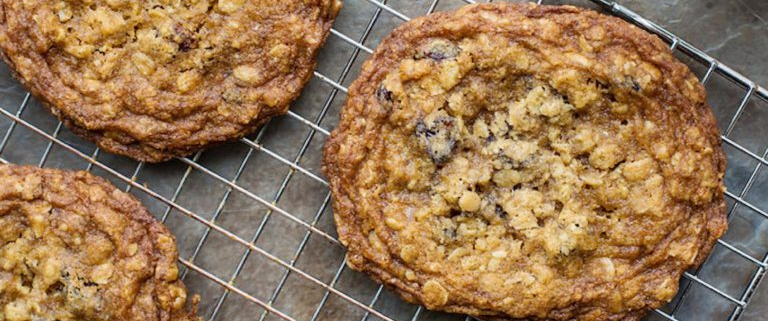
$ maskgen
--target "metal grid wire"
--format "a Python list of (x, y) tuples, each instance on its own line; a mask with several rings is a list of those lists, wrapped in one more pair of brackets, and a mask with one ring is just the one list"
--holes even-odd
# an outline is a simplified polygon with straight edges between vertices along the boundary
[[(313, 79), (329, 89), (314, 118), (292, 111), (286, 117), (307, 131), (294, 157), (288, 157), (266, 142), (271, 121), (252, 137), (241, 139), (242, 157), (234, 160), (235, 172), (223, 174), (202, 160), (204, 153), (199, 153), (190, 158), (180, 158), (166, 166), (178, 169), (183, 173), (172, 192), (159, 191), (153, 188), (152, 178), (140, 179), (148, 164), (123, 161), (114, 166), (114, 157), (101, 155), (98, 149), (75, 138), (65, 139), (60, 121), (47, 130), (23, 115), (33, 100), (27, 92), (15, 110), (0, 108), (10, 124), (0, 142), (0, 162), (9, 163), (4, 152), (19, 127), (47, 143), (37, 164), (44, 167), (55, 158), (74, 158), (83, 161), (86, 170), (102, 171), (110, 180), (123, 183), (126, 190), (162, 205), (159, 218), (174, 230), (174, 223), (169, 223), (169, 217), (174, 215), (202, 227), (199, 237), (192, 237), (188, 253), (181, 253), (180, 263), (184, 266), (182, 279), (194, 277), (213, 286), (214, 291), (207, 291), (208, 305), (200, 310), (207, 320), (221, 319), (264, 320), (281, 319), (290, 320), (349, 319), (335, 313), (339, 302), (357, 311), (359, 320), (420, 320), (454, 318), (458, 317), (431, 313), (420, 307), (410, 306), (394, 299), (394, 303), (381, 303), (392, 297), (381, 287), (368, 283), (363, 286), (376, 289), (365, 296), (341, 286), (343, 275), (349, 272), (334, 230), (320, 226), (321, 219), (328, 221), (330, 196), (325, 179), (318, 175), (317, 166), (311, 168), (302, 162), (306, 155), (319, 153), (318, 147), (330, 133), (324, 118), (346, 97), (348, 78), (373, 49), (368, 39), (383, 16), (396, 21), (406, 21), (410, 18), (383, 0), (346, 0), (348, 6), (352, 2), (364, 3), (373, 10), (366, 23), (359, 26), (356, 37), (332, 28), (332, 38), (352, 48), (339, 73), (335, 78), (316, 71)], [(740, 210), (748, 210), (765, 220), (768, 210), (748, 201), (747, 196), (763, 166), (768, 165), (768, 148), (761, 153), (741, 144), (731, 136), (750, 101), (768, 102), (768, 91), (675, 35), (624, 7), (609, 0), (583, 0), (583, 5), (591, 4), (653, 32), (669, 43), (673, 50), (705, 70), (701, 80), (706, 85), (716, 74), (741, 89), (744, 95), (731, 107), (732, 115), (724, 126), (722, 138), (728, 150), (738, 153), (752, 164), (751, 173), (741, 189), (725, 192), (729, 203), (729, 219)], [(678, 320), (681, 309), (693, 298), (702, 297), (693, 293), (702, 289), (710, 296), (725, 303), (728, 320), (739, 320), (765, 275), (768, 259), (765, 252), (755, 254), (729, 242), (719, 239), (717, 249), (738, 257), (748, 264), (748, 281), (737, 289), (726, 289), (700, 275), (701, 268), (685, 273), (680, 292), (670, 305), (658, 310), (650, 318)], [(289, 169), (269, 198), (256, 191), (255, 185), (240, 181), (252, 162), (264, 163), (272, 162)], [(180, 199), (195, 177), (203, 177), (206, 183), (223, 186), (223, 191), (211, 213), (202, 214)], [(319, 187), (324, 195), (310, 214), (298, 214), (281, 201), (292, 181), (300, 180)], [(234, 197), (248, 200), (264, 209), (257, 226), (246, 233), (237, 232), (219, 221), (235, 215), (225, 210)], [(234, 269), (216, 273), (199, 262), (212, 237), (223, 237), (224, 246), (238, 249), (239, 256)], [(270, 231), (270, 221), (282, 218), (302, 234), (292, 253), (282, 254), (262, 241)], [(340, 254), (329, 277), (321, 277), (311, 271), (311, 264), (304, 267), (297, 263), (304, 257), (315, 255), (308, 248), (313, 243), (320, 248), (329, 247)], [(280, 304), (282, 299), (302, 295), (300, 290), (285, 290), (298, 280), (321, 290), (319, 299), (311, 303), (307, 313), (292, 313), (286, 304)], [(249, 261), (257, 259), (276, 266), (278, 272), (269, 284), (264, 280), (251, 284), (241, 279)], [(244, 315), (222, 316), (222, 311), (229, 305), (238, 305), (228, 309), (247, 310), (243, 305), (253, 305), (257, 309)], [(448, 0), (429, 0), (421, 14), (431, 13)], [(245, 287), (262, 287), (269, 291), (258, 295)], [(475, 3), (471, 0), (460, 0), (466, 3)], [(190, 286), (191, 293), (199, 289)], [(471, 320), (470, 316), (457, 319)]]

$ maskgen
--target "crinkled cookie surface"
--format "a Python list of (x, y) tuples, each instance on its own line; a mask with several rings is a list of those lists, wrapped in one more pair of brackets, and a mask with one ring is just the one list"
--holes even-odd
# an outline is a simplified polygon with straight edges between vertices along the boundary
[(254, 130), (271, 117), (285, 113), (311, 75), (315, 65), (315, 57), (341, 7), (341, 0), (155, 0), (139, 1), (117, 0), (2, 0), (0, 4), (0, 46), (5, 60), (20, 81), (71, 129), (106, 150), (144, 161), (162, 161), (174, 156), (187, 155), (212, 144), (238, 138)]
[(334, 213), (339, 237), (348, 248), (348, 265), (395, 289), (405, 299), (438, 310), (469, 314), (495, 320), (638, 320), (644, 313), (673, 299), (682, 272), (701, 263), (726, 227), (723, 179), (725, 163), (717, 126), (700, 83), (659, 39), (620, 20), (576, 7), (501, 3), (468, 6), (455, 11), (418, 18), (396, 29), (376, 50), (353, 85), (339, 125), (326, 144), (324, 166), (333, 194)]
[(177, 253), (174, 237), (142, 207), (136, 199), (101, 179), (84, 172), (70, 172), (15, 165), (0, 165), (0, 320), (15, 321), (38, 320), (199, 321), (194, 312), (184, 311), (187, 295), (186, 289), (178, 278), (179, 271), (176, 265)]

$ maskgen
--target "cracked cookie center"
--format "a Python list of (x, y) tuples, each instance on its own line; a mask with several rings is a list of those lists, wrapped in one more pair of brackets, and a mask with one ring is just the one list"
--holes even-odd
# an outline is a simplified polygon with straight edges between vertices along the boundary
[[(541, 251), (548, 258), (594, 249), (596, 242), (591, 223), (597, 215), (610, 215), (611, 207), (606, 203), (602, 214), (590, 208), (589, 200), (584, 200), (582, 190), (602, 185), (606, 175), (625, 158), (617, 144), (612, 142), (609, 132), (598, 133), (584, 125), (573, 106), (552, 88), (529, 77), (522, 77), (512, 82), (512, 90), (521, 93), (491, 110), (480, 110), (470, 117), (457, 116), (442, 108), (424, 116), (417, 124), (414, 138), (435, 165), (430, 178), (433, 187), (429, 194), (434, 202), (444, 203), (447, 211), (429, 219), (433, 235), (439, 246), (444, 246), (448, 261), (455, 260), (465, 269), (472, 270), (483, 264), (486, 269), (497, 270), (501, 262), (530, 251)], [(490, 256), (487, 261), (460, 258), (472, 252), (488, 252)]]
[[(655, 224), (669, 204), (659, 163), (669, 160), (669, 151), (663, 142), (658, 142), (654, 154), (637, 144), (635, 137), (652, 134), (658, 127), (651, 121), (642, 119), (635, 106), (614, 97), (614, 90), (599, 80), (587, 77), (567, 77), (555, 80), (531, 75), (497, 60), (490, 64), (481, 60), (493, 51), (487, 39), (467, 39), (457, 45), (444, 40), (433, 40), (387, 75), (376, 93), (376, 100), (391, 107), (387, 156), (383, 166), (389, 176), (384, 214), (386, 224), (394, 230), (400, 259), (413, 268), (425, 272), (437, 272), (449, 265), (475, 278), (479, 287), (493, 294), (520, 287), (521, 291), (538, 291), (531, 284), (545, 285), (557, 275), (577, 278), (589, 265), (598, 279), (610, 280), (623, 263), (613, 257), (624, 255), (634, 256), (652, 248), (666, 234), (640, 235), (634, 232), (639, 224)], [(519, 50), (514, 60), (534, 60), (525, 50)], [(692, 259), (696, 250), (685, 248), (686, 257)], [(374, 245), (381, 243), (374, 231), (370, 237)], [(566, 87), (581, 89), (575, 94)]]

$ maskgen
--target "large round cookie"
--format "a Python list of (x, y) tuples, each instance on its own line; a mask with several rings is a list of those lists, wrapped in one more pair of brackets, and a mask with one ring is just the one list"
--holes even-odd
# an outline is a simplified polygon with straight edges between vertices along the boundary
[(184, 285), (178, 280), (177, 255), (174, 237), (144, 209), (137, 200), (103, 180), (84, 172), (69, 172), (16, 165), (0, 165), (0, 319), (9, 321), (24, 320), (121, 320), (169, 321), (199, 320), (194, 314), (183, 310), (187, 296)]
[(144, 161), (160, 161), (199, 150), (207, 145), (240, 137), (252, 131), (271, 117), (283, 114), (311, 76), (315, 65), (315, 57), (341, 7), (341, 0), (155, 0), (139, 1), (117, 0), (1, 0), (0, 5), (0, 45), (6, 62), (25, 86), (38, 97), (71, 129), (106, 150)]
[(468, 6), (455, 11), (415, 19), (396, 29), (374, 53), (351, 88), (339, 125), (326, 144), (324, 166), (333, 194), (334, 214), (340, 241), (348, 247), (348, 264), (395, 290), (407, 300), (437, 310), (464, 313), (495, 320), (637, 320), (651, 308), (662, 306), (675, 295), (682, 272), (702, 262), (726, 227), (723, 179), (725, 162), (714, 116), (706, 103), (704, 89), (687, 67), (676, 60), (661, 40), (618, 19), (579, 8), (500, 3)]

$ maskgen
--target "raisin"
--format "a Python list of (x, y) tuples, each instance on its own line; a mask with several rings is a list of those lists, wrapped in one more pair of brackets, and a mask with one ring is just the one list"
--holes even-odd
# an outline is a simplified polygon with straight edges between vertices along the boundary
[(425, 53), (425, 56), (429, 58), (437, 61), (441, 61), (447, 58), (447, 57), (444, 53), (437, 51), (431, 51)]
[(194, 43), (194, 38), (191, 32), (185, 29), (183, 26), (177, 24), (173, 26), (174, 33), (173, 40), (178, 46), (178, 50), (182, 52), (186, 52), (190, 50)]
[(447, 41), (443, 40), (436, 40), (427, 45), (425, 50), (421, 54), (421, 56), (440, 62), (446, 59), (454, 58), (458, 56), (461, 50), (455, 45)]
[(503, 219), (507, 218), (507, 214), (506, 211), (504, 211), (503, 207), (499, 205), (496, 205), (495, 208), (495, 214), (499, 217)]
[(392, 96), (392, 92), (387, 89), (382, 85), (377, 89), (376, 94), (377, 99), (381, 102), (391, 102), (393, 101)]
[(441, 164), (448, 160), (452, 154), (456, 146), (458, 133), (454, 123), (454, 119), (443, 112), (442, 114), (434, 117), (427, 117), (423, 120), (419, 121), (416, 126), (416, 134), (421, 140), (425, 146), (427, 153), (435, 164)]
[(187, 38), (183, 38), (179, 44), (179, 50), (182, 52), (186, 52), (190, 50), (194, 41), (191, 37)]
[(632, 89), (636, 91), (637, 92), (639, 92), (641, 90), (641, 86), (634, 80), (632, 80)]

